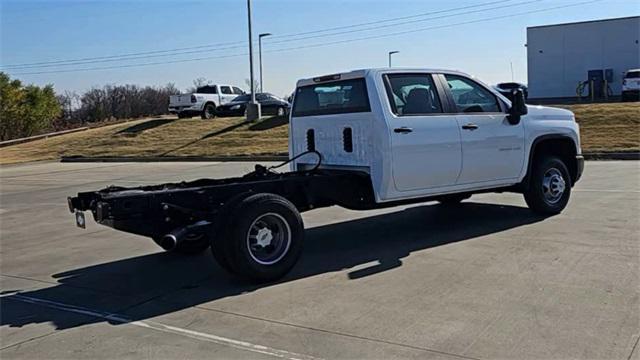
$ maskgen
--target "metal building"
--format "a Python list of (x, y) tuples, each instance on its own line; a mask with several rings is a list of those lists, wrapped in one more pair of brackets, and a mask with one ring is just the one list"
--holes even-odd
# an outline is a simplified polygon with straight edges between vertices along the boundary
[(595, 99), (620, 95), (624, 72), (630, 69), (640, 68), (640, 16), (571, 23), (530, 27), (527, 28), (527, 54), (529, 98), (533, 100), (567, 100), (576, 98), (579, 83), (583, 83), (582, 95), (589, 98), (592, 90)]

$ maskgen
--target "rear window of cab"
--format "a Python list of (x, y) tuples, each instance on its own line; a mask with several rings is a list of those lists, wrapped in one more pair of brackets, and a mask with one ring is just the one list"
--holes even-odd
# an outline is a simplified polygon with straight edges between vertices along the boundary
[(366, 83), (364, 78), (353, 79), (328, 82), (299, 87), (295, 94), (292, 115), (294, 117), (323, 115), (364, 112), (371, 112)]
[(640, 71), (630, 71), (625, 74), (625, 78), (627, 79), (631, 78), (635, 79), (636, 78), (640, 78)]

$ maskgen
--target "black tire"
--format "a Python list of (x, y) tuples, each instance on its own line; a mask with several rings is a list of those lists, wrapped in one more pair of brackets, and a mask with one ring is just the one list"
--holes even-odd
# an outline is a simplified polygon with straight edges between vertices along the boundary
[[(264, 193), (249, 196), (241, 200), (232, 212), (227, 230), (223, 236), (216, 239), (218, 253), (225, 257), (231, 272), (243, 278), (257, 282), (265, 282), (277, 280), (285, 275), (296, 263), (301, 253), (304, 239), (304, 228), (302, 218), (293, 204), (283, 197), (273, 194)], [(259, 243), (263, 241), (265, 245)]]
[(471, 195), (462, 195), (455, 194), (451, 195), (447, 195), (439, 198), (437, 200), (440, 204), (448, 206), (452, 206), (460, 204), (462, 201), (471, 197)]
[(201, 118), (204, 119), (211, 119), (215, 118), (216, 114), (216, 109), (215, 105), (211, 103), (206, 103), (202, 111)]
[(181, 119), (187, 118), (191, 116), (186, 115), (188, 114), (182, 113), (178, 113), (178, 118)]
[(568, 169), (561, 159), (554, 157), (543, 157), (535, 160), (530, 177), (528, 189), (524, 193), (525, 200), (529, 208), (534, 212), (547, 215), (559, 214), (567, 205), (570, 197), (571, 189), (571, 180)]
[(196, 255), (201, 253), (208, 249), (210, 245), (208, 234), (197, 234), (188, 234), (184, 240), (179, 243), (176, 247), (169, 249), (165, 248), (162, 243), (163, 239), (161, 238), (153, 238), (154, 242), (164, 249), (166, 251), (171, 253), (175, 253), (185, 255)]

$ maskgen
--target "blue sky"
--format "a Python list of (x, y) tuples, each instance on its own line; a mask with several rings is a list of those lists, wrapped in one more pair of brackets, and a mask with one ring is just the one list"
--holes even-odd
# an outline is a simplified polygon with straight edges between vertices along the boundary
[[(451, 68), (469, 72), (489, 83), (511, 80), (510, 64), (512, 61), (516, 81), (526, 82), (526, 27), (538, 25), (640, 15), (640, 2), (635, 0), (603, 0), (577, 6), (547, 11), (540, 10), (585, 2), (589, 0), (468, 0), (456, 1), (434, 0), (414, 1), (396, 0), (253, 0), (254, 34), (269, 32), (275, 35), (263, 41), (264, 90), (280, 95), (292, 92), (296, 79), (360, 68), (387, 66), (387, 51), (396, 50), (394, 66)], [(134, 1), (0, 0), (1, 69), (27, 83), (53, 84), (57, 91), (69, 90), (80, 91), (107, 84), (161, 85), (171, 82), (184, 90), (196, 78), (203, 77), (217, 83), (229, 83), (244, 88), (249, 71), (248, 58), (245, 54), (247, 38), (246, 0), (170, 1)], [(228, 45), (186, 50), (192, 53), (167, 56), (163, 53), (146, 54), (154, 57), (103, 62), (98, 58), (84, 64), (10, 69), (5, 66), (10, 65), (90, 58), (182, 48), (188, 48), (221, 43)], [(216, 56), (225, 58), (113, 69), (24, 75), (18, 73), (69, 70), (185, 60)], [(370, 22), (379, 23), (330, 32), (284, 37), (288, 35)], [(398, 33), (405, 33), (393, 36), (313, 47), (307, 46)], [(389, 22), (378, 21), (433, 12), (440, 13)], [(483, 20), (530, 11), (540, 12), (487, 21)], [(295, 41), (299, 37), (324, 36)], [(302, 46), (308, 47), (295, 50), (282, 50)], [(449, 8), (469, 8), (446, 12)], [(383, 24), (386, 28), (370, 29)]]

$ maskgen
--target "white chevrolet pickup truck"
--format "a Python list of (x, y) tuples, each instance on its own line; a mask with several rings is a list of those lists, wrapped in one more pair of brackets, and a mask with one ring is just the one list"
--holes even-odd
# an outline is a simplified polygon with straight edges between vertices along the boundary
[(184, 254), (198, 253), (210, 248), (217, 262), (232, 274), (258, 281), (272, 281), (286, 274), (295, 264), (302, 251), (304, 232), (301, 212), (334, 205), (360, 210), (435, 200), (451, 207), (479, 192), (515, 192), (524, 194), (525, 201), (533, 211), (545, 215), (559, 214), (568, 203), (572, 187), (579, 179), (583, 170), (578, 124), (570, 110), (525, 105), (522, 90), (514, 90), (513, 103), (485, 84), (464, 73), (445, 70), (384, 68), (362, 70), (298, 80), (290, 119), (289, 146), (291, 158), (291, 171), (283, 173), (258, 165), (254, 171), (242, 177), (221, 179), (208, 179), (129, 188), (111, 187), (70, 197), (68, 202), (79, 226), (85, 225), (83, 211), (91, 211), (96, 222), (121, 230), (152, 238), (163, 249)]
[(197, 88), (195, 93), (182, 94), (178, 95), (171, 95), (169, 99), (169, 112), (176, 115), (180, 118), (199, 116), (203, 119), (213, 119), (216, 115), (216, 110), (218, 106), (226, 104), (230, 102), (238, 96), (245, 94), (245, 92), (239, 88), (228, 85), (205, 85)]

